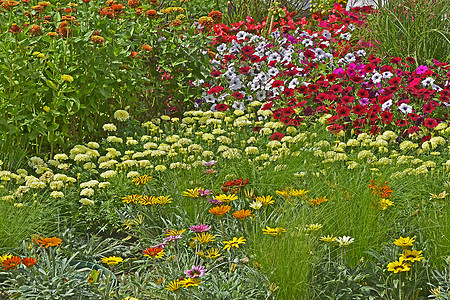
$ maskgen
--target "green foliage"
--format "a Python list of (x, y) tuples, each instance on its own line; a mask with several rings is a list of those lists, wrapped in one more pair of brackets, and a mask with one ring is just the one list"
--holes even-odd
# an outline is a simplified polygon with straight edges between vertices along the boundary
[(432, 58), (441, 61), (447, 61), (449, 57), (450, 45), (450, 20), (448, 16), (450, 5), (449, 1), (435, 0), (424, 1), (408, 0), (395, 0), (387, 2), (378, 12), (368, 17), (368, 21), (362, 32), (364, 38), (376, 45), (374, 51), (381, 56), (387, 53), (391, 56), (404, 57), (410, 56), (416, 59), (416, 65), (425, 64), (427, 60)]
[[(62, 18), (59, 12), (47, 11), (54, 21), (45, 23), (38, 22), (43, 35), (30, 36), (31, 26), (18, 33), (9, 33), (13, 22), (23, 22), (17, 18), (26, 7), (14, 7), (0, 15), (1, 24), (0, 47), (0, 86), (4, 87), (0, 92), (0, 116), (1, 148), (20, 147), (40, 153), (43, 146), (52, 153), (55, 147), (67, 147), (67, 143), (95, 135), (99, 136), (100, 125), (110, 119), (117, 108), (129, 108), (137, 116), (166, 112), (169, 105), (179, 110), (193, 102), (198, 92), (187, 82), (206, 76), (205, 66), (210, 57), (199, 53), (208, 40), (187, 20), (178, 27), (168, 25), (181, 11), (161, 14), (159, 18), (147, 18), (144, 13), (140, 16), (131, 9), (124, 9), (120, 18), (108, 18), (100, 15), (98, 4), (84, 3), (77, 8), (77, 21), (68, 25), (70, 33), (64, 38), (55, 33), (61, 26), (54, 28)], [(102, 44), (90, 41), (95, 29), (104, 39)], [(57, 10), (64, 7), (58, 3), (47, 8)], [(142, 50), (143, 45), (151, 46), (152, 50)], [(47, 32), (54, 32), (55, 37), (48, 36)], [(146, 9), (154, 7), (147, 5)]]

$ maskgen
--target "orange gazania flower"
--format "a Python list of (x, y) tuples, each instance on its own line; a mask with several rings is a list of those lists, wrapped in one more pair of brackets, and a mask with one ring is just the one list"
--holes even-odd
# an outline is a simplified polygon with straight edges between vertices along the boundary
[(143, 251), (144, 256), (146, 256), (152, 259), (162, 258), (164, 256), (164, 252), (162, 248), (156, 247), (150, 247)]
[(22, 263), (27, 267), (30, 267), (36, 264), (37, 263), (37, 259), (32, 257), (26, 257), (22, 259)]
[(233, 213), (234, 218), (241, 220), (242, 220), (251, 215), (251, 211), (247, 209), (247, 210), (242, 209), (242, 210), (237, 211)]
[(10, 270), (14, 268), (20, 264), (22, 260), (19, 256), (14, 256), (12, 257), (7, 259), (3, 261), (1, 265), (2, 265), (4, 271), (5, 270)]
[(46, 238), (41, 237), (36, 241), (38, 242), (40, 247), (45, 246), (46, 248), (51, 247), (57, 246), (61, 244), (62, 243), (62, 239), (56, 237)]
[(232, 208), (228, 205), (221, 205), (223, 206), (218, 206), (210, 208), (209, 211), (210, 213), (218, 216), (222, 216), (230, 210)]

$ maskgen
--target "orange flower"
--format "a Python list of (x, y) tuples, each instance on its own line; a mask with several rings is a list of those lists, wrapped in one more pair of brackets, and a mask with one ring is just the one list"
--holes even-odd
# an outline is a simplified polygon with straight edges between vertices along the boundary
[(150, 45), (146, 44), (142, 45), (142, 50), (146, 51), (150, 51), (148, 52), (152, 51), (152, 47)]
[(150, 247), (148, 248), (142, 252), (144, 255), (152, 259), (162, 258), (164, 255), (164, 250), (158, 247)]
[(14, 268), (20, 264), (22, 260), (19, 256), (14, 256), (12, 257), (7, 259), (3, 261), (1, 265), (3, 266), (3, 270), (10, 270)]
[(219, 11), (211, 11), (208, 15), (208, 17), (212, 18), (216, 24), (222, 22), (223, 14)]
[(152, 18), (158, 17), (157, 16), (157, 12), (154, 10), (147, 10), (145, 13), (147, 17)]
[(27, 267), (30, 267), (36, 264), (37, 263), (37, 259), (32, 257), (26, 257), (22, 259), (22, 263)]
[(221, 205), (223, 206), (218, 206), (210, 208), (209, 211), (210, 213), (218, 216), (222, 216), (230, 210), (232, 208), (228, 205)]
[(200, 17), (198, 23), (199, 21), (199, 25), (205, 29), (207, 31), (209, 31), (214, 25), (214, 20), (210, 17), (202, 16), (204, 17)]
[(46, 248), (51, 247), (57, 246), (61, 244), (62, 243), (62, 239), (54, 237), (48, 238), (46, 238), (40, 237), (40, 239), (36, 241), (41, 245), (39, 245), (40, 247), (45, 246)]
[(18, 34), (19, 33), (22, 31), (20, 27), (15, 23), (14, 22), (9, 30), (10, 33)]
[(241, 220), (242, 220), (251, 215), (251, 211), (247, 209), (247, 210), (242, 209), (242, 210), (237, 211), (233, 213), (234, 218)]
[(141, 5), (141, 2), (138, 0), (128, 0), (128, 6), (131, 8), (135, 8)]
[(98, 44), (103, 44), (105, 41), (106, 40), (102, 37), (97, 35), (93, 35), (93, 37), (92, 35), (90, 39), (93, 43)]
[(30, 36), (34, 37), (42, 35), (42, 31), (40, 26), (38, 25), (33, 25), (28, 32), (30, 35)]

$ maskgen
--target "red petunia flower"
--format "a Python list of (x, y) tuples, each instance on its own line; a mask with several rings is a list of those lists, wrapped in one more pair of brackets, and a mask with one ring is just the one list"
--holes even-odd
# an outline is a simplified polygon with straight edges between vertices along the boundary
[(221, 103), (219, 105), (218, 103), (215, 107), (217, 111), (225, 111), (227, 110), (229, 106), (225, 104)]
[(382, 122), (385, 124), (390, 124), (392, 122), (393, 118), (393, 114), (388, 111), (384, 111), (381, 115)]
[(438, 123), (435, 119), (431, 118), (427, 118), (426, 120), (425, 118), (424, 125), (425, 127), (432, 128), (436, 127), (438, 124)]
[(400, 127), (403, 127), (408, 125), (409, 123), (407, 119), (400, 119), (396, 121), (396, 125)]
[(280, 141), (284, 136), (284, 134), (283, 133), (275, 132), (270, 138), (270, 139)]

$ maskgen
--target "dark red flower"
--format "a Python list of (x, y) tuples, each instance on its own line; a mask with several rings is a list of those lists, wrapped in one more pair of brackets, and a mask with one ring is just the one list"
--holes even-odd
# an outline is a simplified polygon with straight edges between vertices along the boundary
[(428, 119), (425, 119), (424, 123), (423, 123), (425, 127), (432, 128), (436, 127), (438, 124), (438, 123), (435, 119), (431, 118), (426, 118)]
[(333, 93), (341, 93), (343, 90), (342, 86), (337, 84), (334, 84), (336, 85), (333, 85), (330, 87), (330, 91)]
[(409, 128), (407, 132), (410, 134), (412, 134), (419, 131), (421, 129), (417, 126), (411, 126), (413, 127)]
[(277, 88), (281, 86), (284, 86), (284, 82), (281, 80), (275, 80), (272, 84), (272, 88)]
[(406, 58), (406, 59), (408, 63), (413, 64), (415, 63), (415, 59), (409, 56)]
[(345, 106), (339, 105), (338, 106), (336, 109), (337, 114), (338, 112), (339, 117), (348, 117), (351, 111), (351, 109)]
[(409, 123), (407, 119), (400, 119), (396, 121), (396, 125), (400, 127), (403, 127), (408, 125)]
[(327, 127), (327, 129), (332, 133), (339, 133), (344, 127), (342, 125), (336, 124), (334, 124)]
[(287, 97), (291, 97), (294, 96), (295, 93), (293, 89), (286, 88), (282, 93)]
[(366, 121), (366, 119), (364, 118), (360, 118), (353, 121), (353, 127), (356, 128), (361, 128), (365, 125)]
[(309, 92), (314, 93), (318, 91), (319, 90), (319, 86), (315, 84), (310, 84), (308, 87)]
[(376, 66), (372, 64), (369, 64), (365, 66), (364, 69), (365, 73), (369, 73), (374, 71), (376, 67)]
[(393, 114), (388, 111), (384, 111), (381, 115), (382, 122), (385, 124), (390, 124), (392, 122), (393, 118)]
[(254, 49), (252, 47), (247, 45), (248, 46), (245, 46), (241, 49), (244, 54), (248, 56), (252, 55), (254, 53)]
[(255, 126), (252, 131), (257, 132), (258, 132), (263, 128), (260, 126)]
[(283, 138), (284, 134), (283, 133), (275, 132), (270, 138), (270, 139), (279, 141)]
[(369, 96), (369, 91), (368, 91), (365, 89), (361, 89), (357, 92), (357, 96), (361, 97), (362, 98), (368, 98)]
[(389, 80), (389, 84), (392, 86), (394, 86), (400, 84), (401, 81), (401, 77), (393, 77)]
[(414, 121), (418, 120), (420, 116), (418, 114), (414, 113), (408, 113), (408, 117), (413, 121)]
[(225, 104), (221, 103), (219, 105), (218, 103), (215, 107), (217, 111), (225, 111), (227, 110), (229, 106)]
[(435, 110), (435, 106), (430, 102), (429, 102), (423, 106), (423, 112), (426, 113), (431, 113)]
[(370, 133), (375, 136), (376, 135), (382, 130), (376, 125), (373, 125), (371, 128)]
[(244, 67), (239, 68), (239, 72), (242, 74), (248, 74), (251, 69), (252, 68), (248, 66), (244, 66)]

